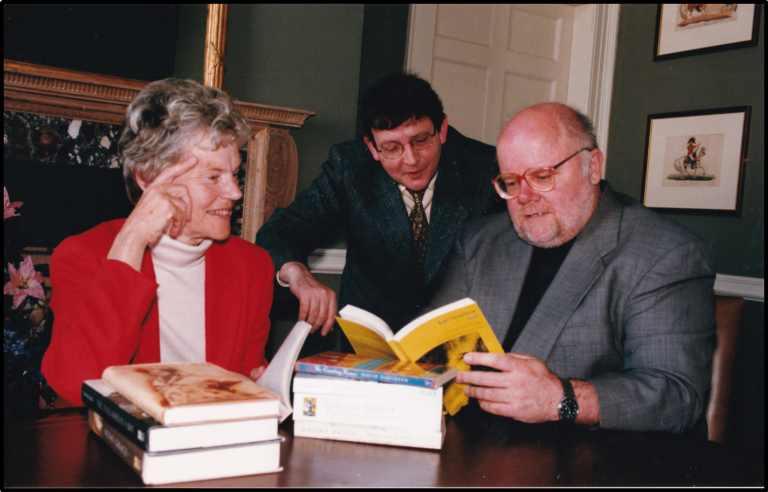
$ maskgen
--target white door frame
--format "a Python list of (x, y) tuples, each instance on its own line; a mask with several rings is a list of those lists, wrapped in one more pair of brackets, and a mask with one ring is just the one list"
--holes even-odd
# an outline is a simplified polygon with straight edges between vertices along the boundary
[[(585, 4), (577, 7), (574, 23), (574, 39), (570, 72), (570, 77), (576, 87), (574, 91), (569, 90), (568, 104), (575, 106), (586, 113), (594, 123), (599, 145), (607, 157), (607, 146), (618, 29), (619, 11), (619, 4)], [(406, 71), (412, 67), (432, 67), (433, 46), (437, 14), (437, 5), (411, 4), (410, 9), (405, 65)], [(431, 68), (428, 73), (420, 73), (422, 77), (431, 78)], [(429, 49), (415, 50), (414, 46), (429, 46)], [(607, 168), (603, 166), (603, 178)]]

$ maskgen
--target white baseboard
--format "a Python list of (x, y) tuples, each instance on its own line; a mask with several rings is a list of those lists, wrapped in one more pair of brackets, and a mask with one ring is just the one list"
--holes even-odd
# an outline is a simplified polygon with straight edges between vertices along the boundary
[[(717, 274), (714, 288), (715, 294), (729, 296), (742, 297), (750, 301), (764, 302), (764, 279)], [(309, 256), (309, 267), (312, 272), (324, 274), (342, 274), (346, 258), (346, 249), (317, 249)]]

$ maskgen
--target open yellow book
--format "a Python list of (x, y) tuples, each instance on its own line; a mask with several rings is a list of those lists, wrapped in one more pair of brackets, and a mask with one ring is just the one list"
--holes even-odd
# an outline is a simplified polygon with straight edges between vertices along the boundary
[[(468, 352), (481, 352), (504, 353), (503, 349), (477, 304), (472, 299), (466, 298), (434, 310), (416, 319), (394, 334), (389, 326), (380, 318), (367, 311), (348, 305), (339, 311), (338, 322), (357, 354), (386, 358), (395, 358), (406, 361), (451, 366), (460, 371), (470, 370), (470, 366), (463, 361), (463, 355)], [(458, 410), (469, 402), (463, 391), (465, 386), (452, 381), (445, 386), (443, 402), (446, 410), (450, 415), (455, 415)]]

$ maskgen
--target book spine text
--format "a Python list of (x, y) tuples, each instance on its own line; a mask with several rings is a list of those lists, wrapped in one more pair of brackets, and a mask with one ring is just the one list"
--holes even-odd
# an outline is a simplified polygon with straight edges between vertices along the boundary
[(113, 426), (129, 438), (135, 444), (145, 451), (147, 450), (149, 434), (149, 428), (146, 423), (142, 422), (120, 408), (120, 406), (88, 385), (84, 384), (81, 391), (82, 400), (87, 407), (100, 415), (104, 418)]
[(314, 364), (299, 362), (297, 365), (297, 371), (301, 372), (348, 378), (405, 385), (424, 387), (432, 389), (436, 387), (436, 381), (433, 379), (414, 376), (395, 374), (352, 368), (329, 366), (318, 364)]
[(92, 430), (113, 449), (130, 468), (143, 479), (142, 474), (142, 469), (144, 452), (135, 445), (124, 435), (115, 429), (111, 427), (108, 423), (99, 421), (99, 417), (90, 409), (88, 418), (89, 424)]

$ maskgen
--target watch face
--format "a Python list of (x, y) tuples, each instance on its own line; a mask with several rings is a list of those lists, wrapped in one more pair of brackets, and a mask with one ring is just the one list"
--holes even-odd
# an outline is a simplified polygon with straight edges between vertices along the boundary
[(578, 414), (579, 410), (578, 405), (576, 400), (572, 398), (564, 398), (558, 406), (559, 415), (560, 421), (573, 421)]

